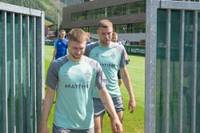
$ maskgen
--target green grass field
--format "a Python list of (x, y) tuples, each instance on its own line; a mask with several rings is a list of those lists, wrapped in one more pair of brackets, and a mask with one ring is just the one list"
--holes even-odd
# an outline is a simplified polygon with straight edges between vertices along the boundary
[[(124, 103), (125, 107), (124, 116), (123, 126), (124, 124), (124, 133), (144, 133), (144, 70), (145, 72), (144, 65), (144, 57), (138, 56), (129, 56), (131, 61), (130, 62), (129, 66), (128, 64), (128, 69), (134, 88), (134, 92), (136, 97), (137, 105), (136, 111), (133, 113), (129, 113), (127, 106), (128, 99), (128, 95), (125, 87), (124, 86), (123, 84), (121, 87), (121, 91), (123, 95)], [(52, 46), (45, 46), (45, 74), (46, 74), (49, 64), (50, 63), (52, 58), (53, 48)], [(110, 123), (107, 115), (105, 115), (104, 124), (104, 133), (111, 133)], [(50, 116), (48, 123), (49, 123), (49, 128), (53, 127), (52, 126), (54, 109), (54, 105), (51, 111)]]

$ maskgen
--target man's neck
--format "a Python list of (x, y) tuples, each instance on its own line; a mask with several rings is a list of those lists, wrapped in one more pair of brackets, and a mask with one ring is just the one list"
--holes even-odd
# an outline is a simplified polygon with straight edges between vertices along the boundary
[(78, 59), (74, 58), (70, 53), (68, 56), (68, 57), (71, 61), (75, 62), (79, 62), (83, 57), (82, 57)]
[(109, 44), (105, 44), (101, 42), (100, 41), (100, 45), (103, 47), (110, 47), (111, 45), (111, 41)]

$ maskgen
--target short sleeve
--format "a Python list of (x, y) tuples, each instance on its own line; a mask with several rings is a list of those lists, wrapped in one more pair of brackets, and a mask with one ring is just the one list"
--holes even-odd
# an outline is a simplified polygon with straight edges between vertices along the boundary
[(56, 67), (56, 63), (54, 61), (50, 66), (48, 70), (46, 82), (46, 85), (53, 89), (56, 89), (57, 88), (58, 80), (58, 67)]
[(89, 55), (92, 49), (98, 46), (98, 43), (96, 42), (92, 42), (94, 43), (87, 44), (85, 51), (85, 53), (84, 54), (89, 57)]
[(126, 57), (126, 52), (124, 46), (121, 45), (122, 53), (121, 54), (120, 67), (121, 68), (122, 68), (127, 64), (126, 61), (127, 60)]

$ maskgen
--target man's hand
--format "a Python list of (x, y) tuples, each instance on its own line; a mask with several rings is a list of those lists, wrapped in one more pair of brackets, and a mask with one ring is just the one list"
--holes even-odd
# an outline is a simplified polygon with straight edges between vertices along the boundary
[(135, 98), (131, 98), (133, 99), (129, 99), (128, 108), (131, 114), (132, 113), (135, 111), (136, 107), (136, 102)]
[(119, 119), (118, 118), (113, 120), (112, 121), (112, 131), (114, 131), (114, 133), (123, 133), (123, 130), (122, 125)]

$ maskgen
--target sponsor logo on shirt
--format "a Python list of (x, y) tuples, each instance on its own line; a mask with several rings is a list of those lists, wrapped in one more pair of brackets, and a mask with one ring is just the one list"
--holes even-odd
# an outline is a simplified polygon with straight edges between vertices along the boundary
[(115, 67), (117, 65), (113, 64), (105, 64), (101, 63), (100, 65), (103, 67)]
[(84, 89), (89, 88), (89, 84), (65, 84), (65, 88), (69, 88), (80, 89)]

